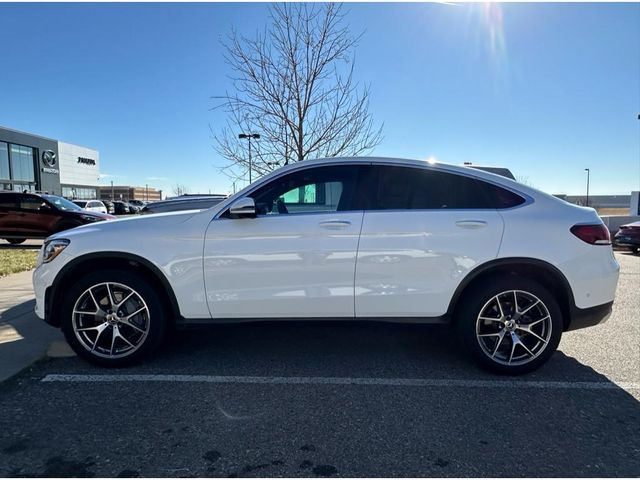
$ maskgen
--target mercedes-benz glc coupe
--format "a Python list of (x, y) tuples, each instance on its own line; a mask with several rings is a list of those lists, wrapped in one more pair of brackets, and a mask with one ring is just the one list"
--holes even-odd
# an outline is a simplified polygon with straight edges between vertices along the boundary
[(596, 325), (610, 316), (620, 268), (614, 257), (608, 230), (593, 209), (576, 206), (509, 179), (471, 168), (414, 160), (375, 158), (344, 158), (303, 161), (277, 170), (209, 209), (146, 216), (92, 224), (50, 236), (41, 250), (34, 276), (37, 315), (62, 330), (77, 355), (102, 366), (118, 366), (136, 361), (152, 352), (173, 326), (278, 319), (328, 319), (449, 323), (455, 327), (465, 350), (483, 366), (499, 373), (516, 374), (534, 370), (550, 358), (565, 331)]

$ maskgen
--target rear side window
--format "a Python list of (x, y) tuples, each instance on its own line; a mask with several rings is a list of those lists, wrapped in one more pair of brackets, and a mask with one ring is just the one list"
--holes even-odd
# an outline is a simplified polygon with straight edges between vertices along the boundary
[(511, 208), (522, 204), (526, 201), (524, 198), (517, 194), (508, 190), (493, 184), (478, 180), (478, 183), (481, 185), (493, 208), (500, 209)]
[(373, 208), (378, 210), (399, 209), (479, 209), (494, 208), (479, 182), (473, 178), (455, 174), (419, 168), (387, 166), (378, 166), (373, 169), (377, 171), (377, 188), (374, 187), (375, 204)]
[(2, 193), (4, 194), (0, 194), (0, 208), (17, 208), (18, 206), (18, 199), (17, 195), (13, 194), (8, 194)]

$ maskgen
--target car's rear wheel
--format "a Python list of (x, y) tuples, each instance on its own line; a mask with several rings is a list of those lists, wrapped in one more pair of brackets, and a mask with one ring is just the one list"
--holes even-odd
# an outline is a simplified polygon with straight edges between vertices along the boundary
[(519, 277), (500, 277), (476, 287), (462, 298), (462, 303), (458, 311), (457, 326), (467, 351), (477, 360), (482, 367), (496, 373), (507, 374), (521, 374), (535, 370), (545, 363), (557, 348), (561, 337), (563, 323), (561, 311), (556, 300), (543, 286), (532, 280)]
[(161, 341), (166, 327), (166, 315), (160, 298), (149, 282), (136, 273), (128, 271), (107, 270), (89, 274), (83, 277), (72, 286), (63, 301), (61, 326), (68, 343), (79, 356), (101, 366), (115, 367), (133, 363), (141, 359), (155, 350)]
[(6, 241), (13, 245), (17, 245), (22, 243), (26, 241), (26, 238), (7, 238)]

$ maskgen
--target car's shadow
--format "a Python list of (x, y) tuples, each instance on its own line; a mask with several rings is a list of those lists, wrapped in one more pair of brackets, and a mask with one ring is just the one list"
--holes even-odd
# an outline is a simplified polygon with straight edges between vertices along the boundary
[[(453, 328), (445, 325), (415, 325), (365, 321), (355, 322), (314, 320), (307, 322), (268, 321), (230, 325), (218, 325), (205, 328), (172, 331), (161, 349), (141, 365), (126, 369), (150, 372), (192, 373), (215, 375), (355, 377), (440, 378), (503, 378), (480, 369), (466, 354)], [(603, 377), (590, 367), (558, 351), (542, 368), (521, 378), (558, 381), (602, 381)]]

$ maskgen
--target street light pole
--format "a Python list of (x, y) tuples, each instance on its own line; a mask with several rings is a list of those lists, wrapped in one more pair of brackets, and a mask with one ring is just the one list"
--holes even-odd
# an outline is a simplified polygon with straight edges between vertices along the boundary
[(590, 175), (590, 170), (589, 168), (585, 168), (585, 170), (587, 173), (587, 179), (586, 198), (586, 206), (589, 206), (589, 193)]
[(248, 141), (249, 168), (249, 182), (251, 185), (252, 179), (252, 169), (251, 146), (251, 139), (260, 139), (260, 134), (254, 133), (240, 133), (238, 136), (239, 139), (247, 139)]
[(111, 182), (111, 199), (114, 200), (115, 200), (114, 193), (113, 179)]

